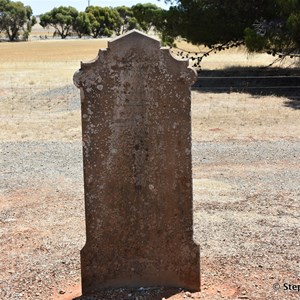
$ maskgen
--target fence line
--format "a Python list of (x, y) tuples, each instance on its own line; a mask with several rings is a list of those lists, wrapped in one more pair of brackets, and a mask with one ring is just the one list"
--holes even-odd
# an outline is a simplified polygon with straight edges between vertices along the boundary
[[(63, 86), (55, 85), (46, 85), (18, 86), (11, 76), (10, 86), (1, 87), (0, 82), (0, 118), (7, 120), (14, 119), (23, 120), (28, 117), (32, 118), (39, 117), (51, 118), (52, 114), (64, 113), (79, 110), (80, 108), (80, 94), (78, 89), (71, 83)], [(224, 93), (228, 94), (227, 100), (220, 103), (212, 97), (209, 103), (209, 107), (207, 107), (207, 100), (203, 105), (203, 110), (207, 112), (206, 118), (210, 118), (215, 110), (219, 109), (226, 115), (232, 114), (231, 98), (230, 94), (234, 92), (240, 93), (243, 104), (239, 107), (239, 112), (244, 114), (248, 112), (247, 94), (258, 96), (269, 95), (277, 96), (286, 98), (285, 102), (295, 100), (294, 107), (298, 109), (298, 102), (300, 98), (300, 87), (295, 85), (285, 86), (272, 86), (242, 86), (232, 87), (208, 85), (204, 86), (198, 86), (203, 85), (204, 79), (210, 79), (214, 80), (223, 77), (210, 77), (202, 78), (200, 75), (196, 84), (193, 89), (203, 94), (220, 94)], [(261, 77), (237, 76), (242, 80), (252, 78), (256, 80)], [(230, 76), (224, 79), (233, 81), (236, 77)], [(284, 94), (276, 93), (280, 90), (284, 90)], [(300, 75), (295, 77), (300, 79)], [(264, 92), (271, 90), (267, 94)], [(261, 112), (262, 116), (266, 113)], [(268, 78), (266, 75), (262, 78)], [(280, 78), (286, 76), (277, 76)]]

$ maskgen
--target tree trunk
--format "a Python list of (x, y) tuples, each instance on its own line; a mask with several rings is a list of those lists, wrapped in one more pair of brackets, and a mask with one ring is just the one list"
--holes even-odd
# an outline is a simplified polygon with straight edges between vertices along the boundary
[(10, 32), (7, 28), (6, 33), (10, 41), (12, 41)]

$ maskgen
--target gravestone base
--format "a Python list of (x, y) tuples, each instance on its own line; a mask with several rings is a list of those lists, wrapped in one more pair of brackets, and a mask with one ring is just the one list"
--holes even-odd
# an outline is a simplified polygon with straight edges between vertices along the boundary
[[(153, 255), (148, 258), (141, 258), (136, 254), (136, 259), (132, 258), (129, 260), (120, 259), (113, 256), (107, 257), (108, 250), (101, 253), (101, 250), (95, 254), (86, 247), (82, 250), (81, 255), (82, 285), (83, 294), (92, 294), (104, 288), (115, 288), (124, 287), (128, 288), (151, 287), (179, 287), (191, 291), (200, 291), (200, 277), (199, 246), (192, 244), (188, 246), (186, 245), (173, 245), (179, 249), (166, 258), (164, 249), (159, 257)], [(96, 261), (92, 258), (97, 256), (103, 259)], [(110, 262), (109, 266), (103, 263), (104, 260)], [(185, 253), (179, 253), (182, 248), (184, 248)], [(112, 254), (115, 250), (110, 249)]]

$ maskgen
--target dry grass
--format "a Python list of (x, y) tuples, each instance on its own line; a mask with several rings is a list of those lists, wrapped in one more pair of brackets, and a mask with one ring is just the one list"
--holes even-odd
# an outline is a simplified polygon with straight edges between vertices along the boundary
[(99, 49), (107, 47), (107, 39), (91, 39), (87, 40), (59, 40), (37, 41), (28, 42), (6, 43), (0, 43), (0, 64), (8, 65), (11, 64), (14, 68), (17, 64), (28, 63), (43, 63), (81, 61), (94, 59)]
[(99, 49), (107, 47), (107, 40), (63, 40), (41, 41), (10, 43), (0, 43), (0, 88), (37, 87), (50, 87), (60, 86), (67, 83), (71, 85), (73, 73), (80, 67), (80, 61), (90, 61), (96, 57)]
[[(30, 140), (39, 139), (72, 140), (80, 138), (79, 91), (74, 90), (72, 79), (74, 72), (80, 68), (80, 61), (88, 61), (95, 58), (99, 49), (107, 47), (107, 40), (59, 40), (55, 41), (39, 41), (23, 43), (0, 43), (0, 114), (1, 136), (2, 140)], [(246, 94), (218, 94), (193, 92), (193, 129), (194, 139), (201, 140), (232, 139), (279, 139), (283, 136), (294, 138), (298, 137), (298, 112), (284, 106), (286, 98), (270, 97), (256, 97)], [(216, 64), (220, 67), (225, 67), (234, 62), (246, 61), (247, 57), (243, 51), (231, 50), (207, 59), (207, 63), (211, 67)], [(70, 110), (66, 108), (73, 99), (78, 102), (77, 109)], [(264, 60), (264, 56), (258, 56), (254, 63), (258, 64)]]
[[(59, 41), (42, 41), (11, 43), (0, 43), (0, 114), (1, 136), (2, 140), (60, 140), (79, 139), (81, 134), (80, 127), (80, 113), (78, 109), (69, 111), (66, 104), (74, 98), (74, 92), (72, 78), (75, 71), (79, 69), (81, 61), (88, 61), (96, 58), (99, 48), (107, 48), (107, 40), (69, 40)], [(77, 96), (79, 104), (79, 90)]]
[[(277, 58), (270, 55), (263, 53), (249, 53), (244, 46), (241, 46), (237, 48), (232, 48), (227, 50), (210, 54), (210, 56), (203, 59), (202, 66), (203, 69), (222, 69), (232, 67), (264, 67), (270, 65)], [(176, 43), (178, 48), (186, 51), (202, 53), (202, 54), (210, 50), (206, 47), (200, 45), (199, 47), (181, 40)], [(293, 66), (298, 63), (295, 59), (286, 58), (286, 59), (278, 64), (285, 67), (289, 66)]]
[(192, 101), (193, 139), (199, 141), (211, 141), (236, 139), (251, 140), (268, 140), (295, 139), (299, 138), (299, 111), (289, 108), (285, 106), (286, 98), (273, 96), (252, 96), (248, 94), (232, 93), (231, 94), (223, 93), (219, 94), (193, 92)]
[[(17, 141), (11, 147), (3, 147), (4, 159), (18, 153), (16, 159), (11, 159), (4, 169), (7, 175), (1, 202), (3, 216), (17, 216), (15, 222), (3, 223), (9, 239), (3, 243), (3, 270), (11, 291), (32, 295), (34, 290), (50, 293), (49, 288), (64, 292), (58, 299), (73, 299), (68, 283), (76, 284), (79, 277), (79, 249), (75, 249), (84, 239), (84, 223), (82, 185), (77, 158), (63, 162), (66, 153), (58, 154), (60, 150), (46, 150), (48, 143), (23, 160), (22, 141), (81, 141), (81, 125), (79, 103), (79, 91), (73, 88), (72, 76), (80, 66), (80, 61), (87, 61), (95, 58), (99, 48), (106, 47), (106, 41), (98, 40), (71, 41), (44, 41), (24, 43), (0, 43), (0, 138), (2, 142)], [(285, 160), (280, 164), (258, 160), (263, 166), (252, 166), (250, 162), (236, 162), (230, 167), (219, 158), (215, 163), (200, 163), (200, 156), (199, 163), (193, 167), (195, 200), (202, 206), (195, 213), (195, 218), (202, 229), (195, 228), (202, 238), (207, 255), (202, 257), (202, 288), (201, 299), (231, 299), (243, 290), (240, 299), (268, 299), (264, 296), (255, 298), (250, 294), (259, 291), (264, 295), (270, 291), (272, 278), (287, 278), (294, 282), (287, 269), (298, 258), (289, 256), (295, 252), (274, 256), (272, 268), (263, 259), (263, 269), (257, 267), (261, 261), (245, 248), (251, 241), (258, 254), (263, 253), (265, 257), (272, 256), (276, 245), (286, 245), (286, 236), (297, 236), (289, 220), (296, 222), (292, 212), (297, 209), (292, 193), (285, 188), (278, 196), (278, 201), (267, 195), (270, 204), (266, 204), (263, 192), (258, 188), (256, 194), (246, 193), (237, 182), (241, 178), (252, 180), (248, 186), (256, 182), (252, 177), (258, 176), (265, 179), (267, 165), (274, 180), (285, 178), (275, 174), (286, 173), (286, 169), (296, 170), (297, 166), (288, 164)], [(264, 140), (299, 139), (299, 110), (294, 110), (284, 105), (288, 99), (283, 97), (254, 97), (247, 94), (206, 93), (192, 92), (193, 141)], [(245, 58), (244, 53), (217, 54), (209, 66), (225, 67)], [(276, 242), (279, 235), (282, 240), (266, 250), (263, 246), (273, 237)], [(226, 256), (217, 256), (216, 247), (229, 251)], [(231, 257), (229, 252), (234, 248), (245, 253)], [(50, 295), (34, 294), (38, 299), (51, 299)], [(54, 147), (64, 144), (60, 149), (75, 149), (66, 147), (69, 143), (57, 143)], [(6, 151), (15, 147), (19, 147), (13, 154)], [(188, 298), (185, 294), (180, 294), (176, 299)], [(273, 291), (270, 299), (278, 299)], [(274, 235), (273, 228), (281, 234)], [(35, 143), (24, 143), (35, 147)], [(246, 289), (249, 297), (243, 293)], [(240, 201), (240, 206), (233, 206)], [(205, 232), (210, 241), (206, 240)], [(68, 106), (75, 103), (75, 107)], [(284, 248), (279, 248), (276, 253)]]

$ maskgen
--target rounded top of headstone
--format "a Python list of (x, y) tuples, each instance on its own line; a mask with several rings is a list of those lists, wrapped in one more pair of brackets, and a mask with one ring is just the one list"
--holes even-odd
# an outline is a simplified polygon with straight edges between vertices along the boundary
[(120, 49), (120, 48), (125, 46), (126, 44), (130, 46), (131, 45), (138, 46), (153, 47), (159, 49), (161, 45), (160, 41), (159, 40), (144, 33), (140, 31), (134, 29), (134, 30), (129, 31), (123, 35), (117, 37), (108, 42), (108, 48), (113, 50), (114, 49)]
[(150, 70), (149, 67), (156, 70), (157, 75), (159, 71), (162, 74), (170, 73), (186, 84), (191, 85), (196, 81), (196, 72), (188, 66), (188, 59), (177, 59), (172, 56), (168, 47), (161, 47), (161, 44), (159, 40), (137, 30), (131, 30), (125, 34), (115, 38), (108, 42), (108, 49), (100, 49), (97, 58), (90, 62), (81, 64), (81, 69), (74, 76), (74, 82), (77, 87), (85, 85), (89, 82), (93, 82), (95, 73), (99, 74), (103, 72), (107, 74), (117, 70), (121, 72), (124, 68), (130, 70), (132, 69), (132, 64), (138, 63), (142, 71), (143, 70)]

